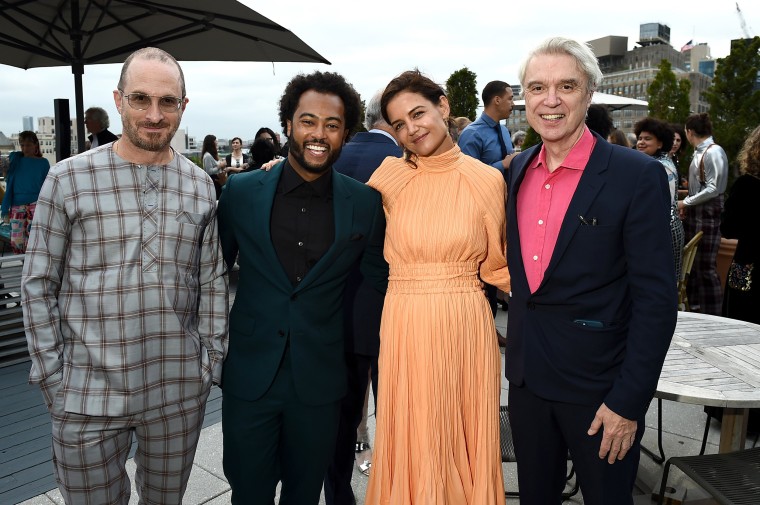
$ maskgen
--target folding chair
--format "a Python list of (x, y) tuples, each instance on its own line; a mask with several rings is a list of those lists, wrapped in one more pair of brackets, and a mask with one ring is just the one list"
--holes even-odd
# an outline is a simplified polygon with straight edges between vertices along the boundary
[(684, 311), (690, 311), (686, 289), (687, 281), (695, 260), (698, 245), (704, 233), (700, 230), (683, 248), (682, 266), (679, 279), (678, 280), (678, 309)]
[[(500, 444), (502, 460), (503, 463), (509, 463), (516, 462), (511, 426), (508, 413), (508, 406), (502, 405), (499, 410), (500, 432)], [(576, 481), (572, 488), (562, 494), (562, 499), (565, 500), (570, 498), (578, 493), (579, 487), (576, 478)], [(574, 469), (572, 463), (566, 479), (568, 483), (574, 476)], [(504, 496), (513, 497), (519, 497), (519, 491), (506, 491)], [(570, 460), (570, 456), (568, 452), (568, 460)]]
[(682, 457), (671, 457), (665, 466), (658, 499), (658, 505), (662, 505), (670, 467), (674, 465), (712, 496), (720, 505), (756, 505), (760, 500), (760, 448), (753, 448), (729, 453)]

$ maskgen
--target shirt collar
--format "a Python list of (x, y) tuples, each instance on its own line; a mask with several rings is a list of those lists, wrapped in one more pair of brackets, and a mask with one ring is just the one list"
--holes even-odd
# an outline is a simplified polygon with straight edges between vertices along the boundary
[(372, 129), (368, 132), (371, 133), (381, 134), (391, 139), (394, 143), (394, 144), (398, 145), (398, 144), (395, 138), (389, 133), (383, 130), (379, 129)]
[[(587, 126), (584, 126), (584, 130), (578, 142), (573, 146), (563, 162), (560, 166), (565, 168), (584, 171), (596, 143), (596, 139)], [(545, 145), (542, 145), (540, 152), (535, 161), (531, 164), (531, 168), (536, 168), (541, 165), (546, 166), (546, 156)]]
[(306, 185), (312, 189), (318, 196), (325, 197), (331, 195), (332, 183), (332, 167), (326, 173), (315, 180), (310, 182), (304, 180), (293, 168), (290, 164), (287, 157), (284, 163), (283, 172), (281, 178), (281, 187), (284, 194), (291, 192), (302, 185)]
[(492, 127), (492, 128), (496, 126), (497, 122), (492, 119), (489, 115), (484, 112), (483, 112), (480, 117), (488, 126)]

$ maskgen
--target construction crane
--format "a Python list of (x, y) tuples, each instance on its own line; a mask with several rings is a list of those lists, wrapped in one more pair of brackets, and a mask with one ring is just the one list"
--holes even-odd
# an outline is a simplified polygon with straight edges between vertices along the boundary
[(740, 23), (742, 31), (744, 35), (744, 37), (748, 39), (752, 37), (747, 26), (745, 19), (741, 10), (739, 6), (738, 2), (736, 2), (736, 8), (737, 14), (740, 20)]

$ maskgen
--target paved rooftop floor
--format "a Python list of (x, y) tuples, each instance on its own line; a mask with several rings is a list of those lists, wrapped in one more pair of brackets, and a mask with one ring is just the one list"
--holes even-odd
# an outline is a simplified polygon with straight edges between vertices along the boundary
[[(207, 415), (207, 425), (203, 430), (184, 502), (189, 505), (212, 504), (226, 504), (230, 502), (230, 491), (222, 471), (222, 434), (217, 412), (219, 406), (215, 403), (210, 403)], [(663, 410), (663, 443), (666, 456), (683, 455), (693, 455), (698, 453), (706, 418), (701, 406), (664, 401)], [(634, 492), (636, 504), (651, 503), (649, 492), (661, 474), (662, 466), (655, 463), (647, 456), (642, 453), (639, 474), (639, 488)], [(674, 469), (670, 481), (681, 493), (686, 492), (684, 505), (700, 505), (713, 503), (704, 492)], [(38, 484), (49, 489), (32, 489), (28, 499), (19, 502), (25, 505), (47, 505), (63, 503), (60, 493), (54, 487), (54, 482), (50, 479), (47, 484)], [(657, 446), (657, 402), (653, 401), (647, 416), (647, 429), (643, 444), (652, 449)], [(353, 484), (358, 503), (363, 503), (368, 478), (355, 469)], [(507, 462), (504, 466), (505, 488), (512, 490), (517, 489), (515, 465)], [(709, 434), (707, 452), (716, 453), (719, 436), (719, 424), (713, 421)], [(49, 440), (46, 459), (40, 466), (39, 471), (51, 475), (52, 467), (49, 458)], [(0, 474), (0, 503), (9, 503), (2, 498), (3, 488), (13, 476)], [(497, 326), (504, 333), (506, 326), (507, 313), (500, 310), (497, 319)], [(507, 404), (507, 384), (502, 372), (503, 383), (501, 404)], [(582, 504), (584, 499), (579, 495), (565, 503)], [(371, 435), (374, 435), (374, 416), (370, 416), (368, 424)], [(134, 473), (134, 463), (130, 460), (127, 466), (132, 477)], [(137, 497), (133, 489), (131, 504), (137, 504)], [(507, 499), (509, 505), (519, 503), (519, 499)], [(39, 410), (40, 405), (28, 407)], [(44, 411), (42, 417), (35, 415), (37, 419), (44, 419)], [(0, 457), (9, 457), (2, 451)], [(750, 439), (748, 446), (757, 441)], [(370, 412), (374, 412), (374, 406), (370, 405)], [(320, 503), (324, 505), (324, 497)]]

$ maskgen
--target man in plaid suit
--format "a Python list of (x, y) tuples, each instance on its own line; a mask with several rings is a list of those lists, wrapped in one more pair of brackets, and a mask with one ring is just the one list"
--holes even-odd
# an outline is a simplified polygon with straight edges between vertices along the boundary
[(172, 56), (156, 47), (137, 50), (125, 61), (114, 99), (122, 120), (123, 136), (117, 141), (60, 162), (51, 169), (40, 194), (22, 277), (22, 303), (28, 344), (32, 360), (30, 382), (39, 384), (51, 415), (53, 436), (53, 459), (58, 484), (66, 503), (128, 504), (131, 485), (124, 469), (134, 433), (137, 440), (136, 485), (141, 503), (180, 504), (189, 477), (210, 387), (219, 382), (227, 345), (227, 282), (217, 235), (214, 186), (206, 173), (169, 146), (187, 104), (182, 70)]

